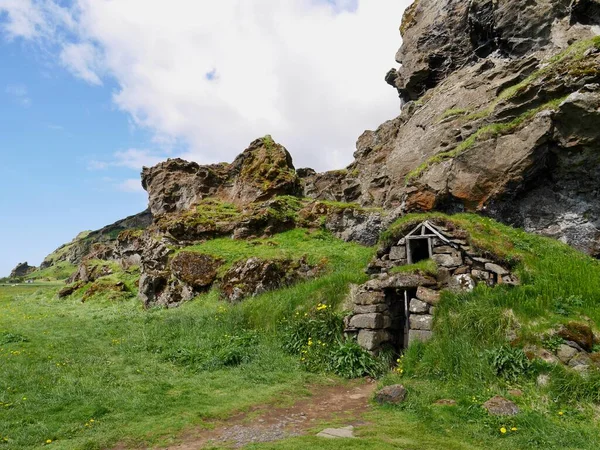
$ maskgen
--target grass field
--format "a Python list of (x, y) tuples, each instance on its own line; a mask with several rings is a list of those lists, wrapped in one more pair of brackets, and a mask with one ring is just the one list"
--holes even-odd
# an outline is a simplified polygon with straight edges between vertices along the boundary
[[(283, 351), (279, 323), (324, 301), (333, 306), (341, 305), (349, 284), (365, 281), (363, 269), (375, 250), (341, 242), (326, 234), (295, 230), (266, 239), (244, 244), (226, 239), (207, 242), (193, 250), (212, 253), (230, 262), (249, 255), (269, 257), (306, 255), (314, 263), (325, 259), (328, 269), (321, 278), (260, 296), (234, 306), (222, 301), (214, 290), (175, 310), (153, 309), (144, 311), (135, 296), (116, 302), (98, 295), (82, 303), (77, 296), (64, 301), (56, 298), (56, 284), (0, 286), (0, 449), (54, 448), (59, 449), (104, 449), (121, 443), (127, 448), (145, 448), (172, 443), (187, 428), (207, 425), (213, 419), (226, 418), (233, 412), (271, 401), (288, 402), (307, 393), (306, 385), (344, 382), (335, 376), (306, 373), (297, 357)], [(511, 380), (498, 376), (488, 356), (506, 344), (505, 329), (518, 321), (521, 344), (539, 342), (546, 331), (571, 320), (589, 321), (597, 330), (600, 318), (600, 264), (559, 243), (530, 235), (474, 216), (461, 215), (453, 219), (470, 232), (474, 241), (515, 263), (523, 285), (513, 289), (478, 288), (473, 294), (443, 297), (435, 323), (436, 337), (429, 344), (413, 346), (401, 362), (404, 373), (391, 372), (380, 380), (381, 385), (402, 382), (410, 392), (405, 403), (397, 407), (377, 407), (364, 417), (365, 424), (356, 430), (361, 439), (333, 441), (304, 437), (248, 447), (255, 449), (395, 449), (600, 449), (599, 407), (600, 377), (594, 370), (585, 378), (559, 367), (535, 365)], [(480, 405), (496, 393), (512, 398), (523, 411), (513, 419), (488, 417)], [(543, 372), (552, 380), (545, 388), (536, 385), (536, 377)], [(438, 399), (456, 399), (456, 407), (435, 405)], [(522, 397), (510, 397), (509, 389), (522, 389)]]

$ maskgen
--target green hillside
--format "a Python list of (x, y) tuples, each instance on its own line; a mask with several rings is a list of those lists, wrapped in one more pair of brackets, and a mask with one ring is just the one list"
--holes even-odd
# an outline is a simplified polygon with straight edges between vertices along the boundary
[[(446, 218), (470, 233), (470, 244), (493, 253), (509, 263), (522, 282), (519, 287), (477, 287), (472, 293), (457, 295), (445, 293), (437, 311), (432, 341), (411, 346), (404, 357), (389, 367), (391, 354), (375, 360), (341, 334), (345, 300), (351, 285), (367, 281), (364, 269), (377, 250), (343, 242), (322, 231), (293, 230), (265, 239), (246, 241), (218, 239), (185, 249), (220, 256), (228, 265), (251, 255), (265, 258), (304, 257), (323, 268), (319, 278), (232, 304), (223, 301), (216, 288), (177, 309), (143, 309), (135, 293), (135, 271), (115, 271), (110, 280), (122, 280), (131, 288), (117, 296), (101, 288), (81, 302), (90, 285), (66, 299), (57, 299), (58, 286), (0, 286), (0, 448), (25, 449), (45, 447), (63, 449), (146, 448), (184, 440), (186, 430), (214, 427), (215, 421), (266, 403), (287, 404), (304, 397), (314, 385), (345, 385), (345, 378), (368, 374), (378, 377), (380, 386), (402, 382), (408, 390), (407, 401), (398, 406), (375, 406), (363, 416), (354, 440), (328, 440), (307, 436), (247, 447), (288, 449), (317, 448), (521, 449), (525, 448), (600, 449), (598, 406), (600, 399), (600, 370), (594, 365), (583, 375), (561, 364), (550, 365), (532, 357), (531, 346), (555, 350), (563, 338), (553, 333), (561, 327), (589, 326), (596, 332), (600, 323), (600, 263), (558, 242), (529, 234), (471, 214)], [(509, 419), (489, 416), (480, 405), (496, 394), (514, 400), (522, 412)], [(427, 216), (407, 216), (392, 226), (383, 239)], [(436, 405), (439, 399), (454, 399), (456, 405)], [(315, 433), (331, 423), (314, 423)], [(600, 353), (591, 353), (592, 361), (600, 361)], [(331, 424), (344, 424), (333, 417)], [(593, 351), (600, 350), (595, 340)]]

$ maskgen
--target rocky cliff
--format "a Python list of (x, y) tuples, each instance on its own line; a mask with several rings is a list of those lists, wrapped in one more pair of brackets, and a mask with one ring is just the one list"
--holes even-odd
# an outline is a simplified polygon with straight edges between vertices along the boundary
[(474, 211), (487, 214), (507, 223), (560, 239), (592, 255), (600, 255), (599, 151), (600, 133), (596, 125), (600, 117), (600, 3), (596, 0), (545, 0), (530, 2), (511, 0), (417, 0), (406, 10), (401, 27), (403, 44), (396, 56), (401, 68), (390, 70), (385, 80), (396, 89), (401, 99), (403, 113), (373, 131), (367, 131), (358, 139), (355, 160), (346, 170), (308, 175), (306, 193), (316, 198), (352, 201), (389, 208), (400, 207), (403, 212), (437, 210), (449, 212)]
[[(374, 246), (381, 232), (398, 216), (412, 211), (479, 212), (531, 231), (558, 238), (592, 255), (600, 256), (600, 160), (600, 2), (596, 0), (542, 0), (534, 2), (511, 0), (417, 0), (406, 11), (400, 28), (404, 42), (396, 56), (400, 68), (390, 70), (384, 79), (395, 88), (401, 100), (401, 115), (359, 137), (354, 162), (345, 169), (318, 174), (312, 169), (295, 169), (290, 153), (268, 135), (256, 140), (230, 164), (203, 165), (174, 158), (142, 171), (142, 184), (149, 197), (149, 211), (78, 239), (47, 258), (43, 266), (60, 261), (83, 262), (78, 273), (91, 274), (95, 260), (117, 261), (124, 268), (140, 267), (139, 294), (145, 305), (178, 305), (215, 284), (227, 285), (230, 300), (290, 281), (289, 267), (301, 268), (304, 275), (320, 270), (301, 261), (239, 261), (232, 273), (222, 273), (221, 262), (204, 255), (181, 253), (185, 248), (219, 237), (247, 239), (269, 236), (292, 228), (327, 229), (341, 239)], [(242, 289), (243, 279), (255, 279), (256, 283)]]
[(91, 252), (98, 246), (109, 248), (114, 246), (120, 233), (127, 230), (135, 230), (144, 229), (152, 223), (152, 216), (148, 209), (140, 213), (118, 221), (112, 224), (95, 231), (86, 231), (81, 233), (70, 242), (59, 247), (45, 258), (40, 267), (42, 270), (62, 262), (66, 262), (72, 264), (78, 264), (82, 262), (83, 258)]

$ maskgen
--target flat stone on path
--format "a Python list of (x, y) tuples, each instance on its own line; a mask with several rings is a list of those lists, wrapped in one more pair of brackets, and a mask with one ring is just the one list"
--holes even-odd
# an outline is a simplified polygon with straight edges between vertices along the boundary
[(341, 428), (328, 428), (324, 430), (317, 434), (317, 437), (332, 438), (355, 438), (353, 433), (354, 427), (352, 426), (349, 426)]

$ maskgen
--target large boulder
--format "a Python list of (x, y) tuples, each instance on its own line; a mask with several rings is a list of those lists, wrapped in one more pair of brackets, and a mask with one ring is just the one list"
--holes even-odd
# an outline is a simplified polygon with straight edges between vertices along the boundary
[(207, 197), (217, 197), (223, 200), (245, 204), (267, 200), (277, 195), (299, 195), (301, 191), (300, 180), (296, 173), (291, 156), (284, 147), (274, 142), (269, 135), (252, 142), (249, 147), (230, 164), (200, 165), (180, 159), (170, 159), (151, 168), (144, 167), (142, 173), (142, 186), (148, 192), (150, 209), (155, 216), (177, 212), (186, 211)]
[(192, 252), (181, 252), (172, 259), (170, 264), (172, 273), (179, 280), (196, 290), (200, 290), (211, 286), (217, 277), (217, 270), (223, 264), (222, 260), (209, 255)]
[(245, 298), (290, 285), (298, 281), (311, 278), (318, 274), (320, 268), (308, 264), (305, 259), (298, 260), (282, 259), (266, 260), (254, 257), (237, 263), (226, 272), (221, 281), (220, 288), (223, 296), (233, 302), (239, 301)]

